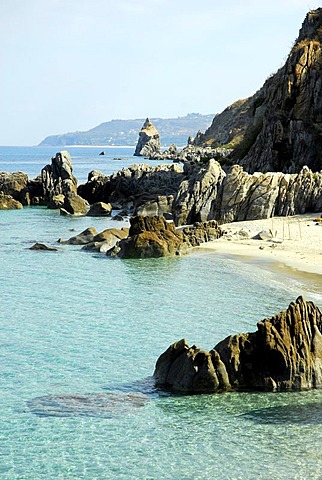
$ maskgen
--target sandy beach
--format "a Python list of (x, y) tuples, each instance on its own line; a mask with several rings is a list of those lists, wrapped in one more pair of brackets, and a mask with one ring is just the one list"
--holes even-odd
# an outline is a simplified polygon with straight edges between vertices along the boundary
[[(221, 226), (225, 233), (223, 237), (215, 241), (203, 244), (201, 248), (212, 249), (221, 254), (236, 255), (242, 257), (248, 257), (257, 261), (281, 263), (291, 268), (301, 272), (307, 272), (322, 275), (322, 222), (314, 221), (321, 216), (318, 214), (305, 214), (289, 217), (277, 217), (261, 220), (245, 221), (226, 224)], [(261, 232), (265, 232), (263, 236), (266, 239), (253, 239)]]

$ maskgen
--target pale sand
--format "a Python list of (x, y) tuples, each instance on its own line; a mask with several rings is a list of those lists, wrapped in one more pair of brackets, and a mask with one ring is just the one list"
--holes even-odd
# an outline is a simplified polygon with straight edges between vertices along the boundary
[[(322, 222), (317, 224), (314, 219), (321, 216), (318, 214), (305, 214), (288, 217), (275, 217), (271, 219), (258, 220), (237, 222), (221, 225), (222, 229), (226, 232), (224, 236), (217, 240), (203, 244), (200, 248), (212, 249), (220, 254), (229, 255), (237, 255), (243, 257), (247, 257), (261, 261), (270, 261), (283, 264), (299, 271), (313, 273), (322, 275)], [(258, 240), (251, 238), (263, 230), (273, 232), (273, 236), (272, 240)], [(242, 234), (238, 234), (241, 230), (249, 233), (249, 238), (243, 238)]]

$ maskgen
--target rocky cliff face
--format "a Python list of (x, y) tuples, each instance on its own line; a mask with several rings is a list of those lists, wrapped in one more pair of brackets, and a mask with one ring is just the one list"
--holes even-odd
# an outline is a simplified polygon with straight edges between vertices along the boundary
[(78, 193), (90, 203), (101, 201), (112, 204), (114, 208), (129, 208), (134, 214), (149, 215), (171, 215), (177, 226), (212, 220), (222, 223), (291, 215), (309, 212), (322, 212), (322, 172), (314, 173), (304, 166), (299, 173), (287, 174), (273, 172), (249, 174), (241, 166), (236, 165), (224, 171), (216, 160), (211, 159), (203, 164), (186, 162), (183, 171), (177, 164), (152, 167), (142, 164), (127, 168), (110, 176), (105, 176), (94, 171), (86, 184), (79, 187)]
[(142, 128), (139, 133), (139, 137), (137, 145), (135, 151), (134, 156), (142, 156), (150, 158), (155, 156), (161, 154), (160, 136), (156, 128), (152, 122), (147, 118)]
[(174, 343), (157, 360), (154, 377), (157, 386), (183, 392), (196, 393), (210, 393), (228, 389), (260, 389), (278, 391), (297, 390), (322, 387), (322, 314), (318, 307), (311, 302), (307, 302), (300, 296), (296, 301), (290, 304), (288, 308), (270, 319), (265, 319), (258, 323), (256, 332), (229, 336), (218, 344), (209, 352), (198, 349), (195, 345), (191, 347), (184, 340)]
[(322, 60), (321, 52), (322, 32), (322, 7), (308, 13), (296, 41), (284, 66), (266, 81), (263, 87), (252, 97), (236, 103), (214, 118), (213, 123), (204, 135), (199, 135), (195, 140), (195, 145), (224, 145), (235, 148), (230, 158), (233, 163), (239, 163), (249, 172), (262, 171), (298, 172), (305, 164), (314, 171), (319, 171), (322, 167)]

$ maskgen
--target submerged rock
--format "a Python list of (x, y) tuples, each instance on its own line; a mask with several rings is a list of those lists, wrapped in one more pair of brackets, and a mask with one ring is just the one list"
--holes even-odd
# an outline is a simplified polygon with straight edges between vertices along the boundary
[(58, 251), (59, 249), (55, 247), (49, 246), (45, 244), (36, 242), (36, 243), (28, 249), (32, 250), (49, 251)]
[(227, 389), (234, 389), (271, 390), (276, 391), (308, 389), (322, 387), (322, 314), (319, 308), (312, 303), (299, 297), (295, 302), (291, 303), (287, 309), (269, 319), (265, 319), (257, 323), (257, 332), (231, 335), (219, 343), (209, 352), (201, 350), (195, 346), (190, 347), (184, 340), (174, 343), (159, 358), (156, 364), (154, 375), (156, 386), (189, 393), (214, 392)]

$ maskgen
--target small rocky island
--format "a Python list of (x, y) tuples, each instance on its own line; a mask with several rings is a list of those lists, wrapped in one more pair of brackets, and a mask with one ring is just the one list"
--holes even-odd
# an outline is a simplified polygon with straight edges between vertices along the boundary
[(269, 319), (264, 319), (257, 324), (257, 331), (252, 333), (244, 333), (230, 336), (220, 342), (209, 352), (200, 349), (194, 345), (190, 347), (183, 339), (171, 345), (157, 360), (154, 375), (155, 384), (160, 388), (169, 389), (176, 392), (193, 393), (211, 393), (229, 390), (261, 390), (276, 391), (299, 390), (322, 387), (322, 313), (316, 305), (299, 297), (295, 302), (291, 303), (287, 309)]

